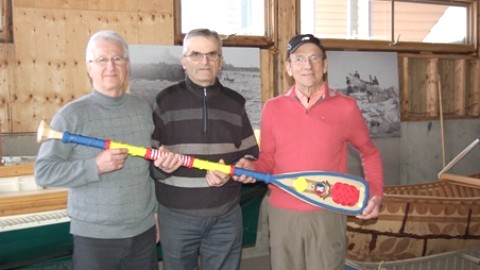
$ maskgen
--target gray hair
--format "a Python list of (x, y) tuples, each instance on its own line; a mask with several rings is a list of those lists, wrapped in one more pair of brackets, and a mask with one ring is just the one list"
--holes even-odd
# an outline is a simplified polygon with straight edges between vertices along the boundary
[(86, 61), (88, 62), (92, 60), (94, 60), (94, 48), (97, 42), (101, 40), (103, 40), (114, 41), (118, 43), (122, 46), (124, 53), (123, 57), (128, 58), (129, 58), (129, 54), (128, 43), (117, 33), (112, 30), (101, 30), (92, 35), (89, 40), (87, 45), (86, 52)]
[(189, 42), (190, 38), (199, 36), (206, 37), (211, 37), (215, 39), (218, 45), (220, 52), (221, 55), (222, 53), (222, 41), (218, 33), (215, 31), (204, 28), (199, 28), (201, 29), (194, 29), (188, 32), (185, 36), (183, 42), (183, 55), (186, 55), (188, 51)]

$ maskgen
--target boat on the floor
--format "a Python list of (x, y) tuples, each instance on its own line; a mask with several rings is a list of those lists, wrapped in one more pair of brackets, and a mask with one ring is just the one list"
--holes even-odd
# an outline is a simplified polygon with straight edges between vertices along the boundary
[(424, 270), (478, 270), (480, 263), (480, 247), (476, 247), (476, 248), (442, 253), (416, 258), (392, 261), (372, 262), (357, 262), (347, 261), (345, 270)]
[[(361, 220), (349, 216), (347, 224), (347, 257), (350, 261), (374, 263), (408, 260), (474, 248), (480, 248), (480, 174), (469, 176), (464, 176), (453, 174), (447, 172), (475, 147), (480, 144), (480, 138), (477, 138), (460, 153), (437, 174), (438, 180), (430, 183), (393, 186), (385, 186), (384, 191), (384, 197), (378, 218), (370, 220)], [(422, 268), (407, 268), (411, 269), (424, 269)]]
[(389, 186), (384, 188), (384, 197), (379, 217), (373, 220), (361, 220), (350, 216), (347, 225), (348, 242), (347, 247), (347, 258), (354, 261), (374, 262), (402, 260), (461, 250), (480, 246), (480, 179), (473, 177), (462, 177), (445, 173), (440, 181), (424, 184)]

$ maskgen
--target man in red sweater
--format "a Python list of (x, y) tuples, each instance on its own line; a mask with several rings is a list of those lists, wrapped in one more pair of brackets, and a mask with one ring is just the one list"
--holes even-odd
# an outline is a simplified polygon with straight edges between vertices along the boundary
[[(383, 193), (383, 170), (380, 154), (370, 138), (368, 128), (355, 100), (332, 90), (324, 80), (328, 67), (325, 50), (319, 39), (312, 35), (296, 35), (289, 42), (287, 49), (286, 71), (296, 82), (289, 91), (266, 102), (262, 112), (259, 160), (253, 162), (243, 159), (243, 167), (274, 174), (318, 170), (344, 173), (348, 173), (347, 148), (349, 144), (359, 151), (365, 177), (368, 182), (370, 193), (369, 201), (364, 211), (356, 218), (367, 219), (378, 217)], [(346, 216), (324, 210), (301, 201), (275, 186), (270, 184), (269, 208), (268, 206), (272, 269), (278, 270), (327, 269), (325, 270), (344, 269), (346, 249)], [(255, 181), (243, 176), (234, 179), (246, 183)]]

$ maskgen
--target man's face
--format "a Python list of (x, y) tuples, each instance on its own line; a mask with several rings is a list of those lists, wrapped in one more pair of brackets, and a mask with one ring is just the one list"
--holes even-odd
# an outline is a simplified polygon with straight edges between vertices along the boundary
[(302, 89), (318, 86), (322, 84), (324, 75), (327, 71), (328, 63), (323, 54), (322, 50), (315, 45), (310, 43), (306, 43), (297, 48), (294, 53), (290, 55), (289, 60), (286, 66), (287, 73), (294, 78), (296, 85)]
[(92, 61), (87, 63), (87, 71), (91, 79), (94, 89), (108, 96), (116, 97), (124, 94), (127, 88), (127, 81), (129, 69), (128, 59), (124, 59), (124, 52), (122, 47), (118, 42), (110, 40), (100, 40), (95, 43)]
[(196, 36), (189, 39), (187, 52), (181, 59), (181, 63), (189, 78), (196, 84), (205, 87), (213, 85), (220, 71), (223, 64), (223, 58), (220, 54), (221, 52), (215, 39), (211, 37)]

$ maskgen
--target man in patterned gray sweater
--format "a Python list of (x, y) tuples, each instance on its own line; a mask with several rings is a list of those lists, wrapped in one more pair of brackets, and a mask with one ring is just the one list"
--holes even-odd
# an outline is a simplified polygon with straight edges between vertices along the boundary
[[(71, 220), (70, 231), (73, 236), (74, 249), (73, 254), (73, 268), (93, 270), (142, 269), (149, 270), (158, 268), (156, 252), (156, 237), (155, 220), (156, 202), (153, 183), (149, 175), (149, 162), (140, 157), (127, 157), (128, 149), (101, 150), (73, 144), (64, 144), (59, 140), (48, 140), (41, 145), (35, 164), (35, 177), (39, 186), (69, 187), (67, 212)], [(94, 137), (108, 139), (145, 147), (151, 147), (151, 135), (153, 131), (152, 111), (148, 103), (141, 98), (126, 93), (128, 85), (130, 64), (128, 46), (124, 39), (114, 32), (107, 30), (96, 33), (91, 37), (86, 50), (87, 71), (93, 87), (93, 92), (64, 106), (52, 119), (51, 125), (54, 129)]]

